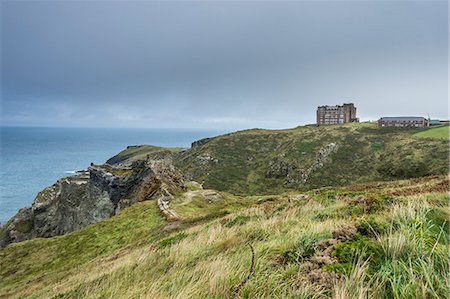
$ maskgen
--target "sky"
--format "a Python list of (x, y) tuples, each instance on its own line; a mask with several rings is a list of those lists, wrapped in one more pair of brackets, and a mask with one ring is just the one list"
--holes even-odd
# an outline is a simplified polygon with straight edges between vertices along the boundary
[(315, 122), (316, 106), (354, 102), (357, 108), (357, 115), (362, 121), (375, 120), (382, 116), (410, 115), (444, 119), (448, 117), (448, 1), (223, 1), (217, 2), (167, 1), (1, 1), (1, 124), (21, 126), (122, 127), (235, 129), (254, 128), (286, 128)]

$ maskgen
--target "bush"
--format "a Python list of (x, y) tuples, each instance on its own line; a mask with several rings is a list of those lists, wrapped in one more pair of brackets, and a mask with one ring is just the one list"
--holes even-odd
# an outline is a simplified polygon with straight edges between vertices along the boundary
[(388, 228), (388, 226), (386, 223), (382, 223), (376, 220), (374, 216), (370, 216), (366, 219), (362, 219), (358, 222), (357, 227), (357, 232), (363, 236), (372, 237), (376, 237), (376, 236), (381, 234), (387, 232)]
[(336, 244), (333, 246), (334, 250), (332, 253), (332, 256), (336, 257), (341, 265), (338, 264), (334, 265), (333, 270), (340, 270), (338, 269), (346, 270), (351, 268), (355, 260), (358, 258), (362, 260), (370, 260), (370, 265), (369, 270), (375, 271), (380, 264), (383, 258), (382, 249), (381, 245), (375, 241), (365, 236), (358, 234), (352, 239), (348, 241)]

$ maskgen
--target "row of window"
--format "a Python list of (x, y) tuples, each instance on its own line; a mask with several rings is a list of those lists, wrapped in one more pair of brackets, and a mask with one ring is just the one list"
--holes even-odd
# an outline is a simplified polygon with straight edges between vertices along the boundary
[(413, 126), (417, 127), (424, 126), (424, 124), (414, 123), (416, 124), (404, 123), (386, 123), (388, 124), (382, 123), (381, 126), (384, 127), (389, 126), (393, 127), (391, 126), (400, 127), (404, 127), (409, 126), (407, 127)]

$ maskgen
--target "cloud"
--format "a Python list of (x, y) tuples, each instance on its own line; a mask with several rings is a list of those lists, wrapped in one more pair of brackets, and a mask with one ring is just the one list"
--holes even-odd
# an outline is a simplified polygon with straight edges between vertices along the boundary
[(154, 2), (50, 1), (40, 2), (2, 2), (2, 120), (3, 124), (88, 126), (237, 128), (262, 126), (273, 127), (287, 127), (314, 122), (316, 105), (355, 101), (361, 119), (373, 119), (385, 114), (431, 115), (442, 118), (447, 117), (448, 23), (448, 2), (355, 1), (341, 2)]

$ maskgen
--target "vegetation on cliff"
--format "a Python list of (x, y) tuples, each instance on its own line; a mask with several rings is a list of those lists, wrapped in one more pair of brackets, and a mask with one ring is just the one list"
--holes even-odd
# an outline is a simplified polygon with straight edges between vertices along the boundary
[[(268, 130), (256, 129), (241, 131), (212, 138), (200, 143), (189, 150), (172, 149), (173, 164), (189, 179), (202, 183), (208, 188), (240, 194), (273, 194), (282, 193), (288, 190), (308, 190), (328, 186), (341, 186), (359, 182), (366, 182), (382, 180), (403, 179), (448, 173), (449, 139), (416, 137), (415, 133), (434, 136), (437, 129), (409, 128), (378, 128), (375, 123), (363, 123), (332, 126), (303, 126), (286, 130)], [(128, 160), (146, 156), (146, 146), (127, 149), (114, 158), (124, 163)], [(332, 144), (336, 144), (337, 148), (324, 158), (319, 154)], [(152, 146), (148, 152), (150, 156), (155, 152)], [(132, 152), (138, 150), (139, 155), (135, 156)]]

